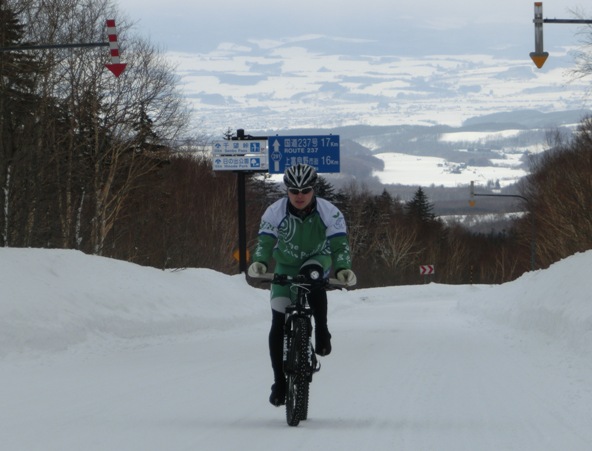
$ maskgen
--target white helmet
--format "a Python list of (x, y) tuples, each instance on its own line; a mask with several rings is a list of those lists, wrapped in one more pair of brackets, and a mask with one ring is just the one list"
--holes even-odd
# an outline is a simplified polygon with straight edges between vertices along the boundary
[(288, 167), (285, 171), (283, 179), (285, 185), (289, 188), (295, 188), (314, 187), (317, 180), (317, 173), (314, 167), (306, 164), (298, 164), (294, 166)]

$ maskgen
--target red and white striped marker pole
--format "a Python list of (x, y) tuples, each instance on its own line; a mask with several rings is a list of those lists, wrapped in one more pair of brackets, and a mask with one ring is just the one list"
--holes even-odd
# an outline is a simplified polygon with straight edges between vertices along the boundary
[(109, 43), (111, 58), (111, 64), (104, 65), (117, 77), (125, 70), (126, 64), (120, 62), (120, 56), (114, 19), (107, 19), (106, 21), (107, 31)]

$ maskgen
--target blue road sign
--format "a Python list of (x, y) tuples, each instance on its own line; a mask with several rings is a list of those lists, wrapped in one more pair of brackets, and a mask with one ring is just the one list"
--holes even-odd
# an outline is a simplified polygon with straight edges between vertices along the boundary
[(336, 173), (340, 172), (340, 147), (338, 135), (318, 135), (314, 136), (277, 136), (268, 138), (269, 173), (274, 174), (283, 173), (287, 167), (301, 163), (308, 164), (316, 168), (318, 172), (325, 173)]

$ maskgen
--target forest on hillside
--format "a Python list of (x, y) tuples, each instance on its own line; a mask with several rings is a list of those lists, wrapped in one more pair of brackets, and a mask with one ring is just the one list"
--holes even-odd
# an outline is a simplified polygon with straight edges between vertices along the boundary
[[(238, 245), (237, 174), (213, 171), (209, 155), (205, 151), (207, 139), (188, 132), (189, 111), (176, 88), (174, 72), (157, 48), (134, 34), (126, 21), (117, 21), (124, 42), (128, 69), (117, 79), (103, 67), (110, 57), (85, 49), (0, 52), (0, 246), (74, 249), (164, 269), (206, 267), (232, 275), (239, 271), (234, 255)], [(354, 264), (360, 287), (423, 283), (429, 281), (444, 283), (499, 283), (511, 280), (531, 269), (543, 268), (560, 259), (592, 247), (592, 120), (585, 117), (574, 135), (560, 140), (532, 164), (531, 174), (518, 186), (523, 214), (501, 231), (476, 232), (456, 223), (445, 223), (438, 218), (427, 187), (413, 187), (408, 198), (374, 190), (354, 178), (336, 187), (323, 178), (316, 188), (317, 195), (333, 201), (344, 212), (347, 221)], [(1, 47), (40, 43), (105, 41), (104, 14), (118, 15), (110, 0), (79, 1), (0, 0)], [(284, 189), (260, 174), (248, 174), (246, 187), (248, 248), (254, 248), (261, 215), (268, 204), (284, 194)], [(366, 173), (376, 164), (353, 145), (349, 164)], [(419, 265), (434, 265), (437, 271), (428, 280), (419, 274)]]

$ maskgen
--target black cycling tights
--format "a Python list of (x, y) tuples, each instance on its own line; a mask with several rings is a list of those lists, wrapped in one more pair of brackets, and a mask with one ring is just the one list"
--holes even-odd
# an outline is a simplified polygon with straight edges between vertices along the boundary
[(283, 340), (284, 334), (285, 314), (274, 310), (272, 310), (272, 321), (269, 336), (269, 348), (272, 367), (274, 374), (274, 378), (276, 382), (283, 378)]
[[(272, 321), (269, 336), (269, 344), (270, 356), (275, 379), (277, 381), (283, 377), (283, 342), (285, 319), (285, 313), (272, 310)], [(312, 291), (309, 302), (312, 309), (316, 328), (327, 328), (327, 296), (324, 290)]]

